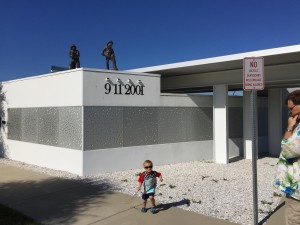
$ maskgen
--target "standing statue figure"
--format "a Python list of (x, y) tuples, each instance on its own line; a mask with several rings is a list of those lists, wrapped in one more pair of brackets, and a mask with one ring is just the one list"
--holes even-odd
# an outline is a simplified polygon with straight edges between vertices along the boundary
[(75, 44), (73, 44), (72, 46), (71, 44), (69, 55), (71, 59), (70, 64), (70, 69), (80, 68), (80, 60), (79, 62), (80, 53)]
[(116, 63), (116, 60), (114, 51), (112, 47), (113, 43), (113, 41), (109, 41), (106, 46), (106, 47), (103, 48), (101, 52), (101, 55), (106, 57), (106, 69), (110, 70), (109, 69), (109, 60), (111, 60), (113, 64), (113, 68), (114, 70), (118, 70)]

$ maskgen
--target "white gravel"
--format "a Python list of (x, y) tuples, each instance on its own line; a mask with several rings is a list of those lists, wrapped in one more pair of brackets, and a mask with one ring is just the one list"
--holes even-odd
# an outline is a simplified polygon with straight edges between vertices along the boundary
[[(200, 161), (159, 166), (156, 166), (154, 161), (154, 170), (161, 172), (164, 180), (163, 182), (158, 182), (158, 187), (156, 197), (157, 203), (173, 203), (179, 205), (182, 209), (246, 225), (253, 223), (252, 214), (252, 206), (253, 202), (252, 197), (252, 161), (243, 159), (226, 165)], [(95, 185), (99, 185), (105, 183), (111, 184), (112, 190), (133, 195), (136, 189), (138, 174), (143, 171), (143, 168), (116, 172), (98, 174), (97, 176), (79, 177), (73, 174), (39, 167), (6, 159), (0, 159), (0, 163), (5, 163), (26, 168), (48, 174), (53, 176), (79, 180)], [(259, 222), (263, 219), (276, 208), (279, 203), (281, 198), (273, 186), (273, 182), (277, 160), (276, 158), (265, 157), (257, 161), (258, 175), (258, 200)], [(191, 204), (182, 204), (189, 201)]]

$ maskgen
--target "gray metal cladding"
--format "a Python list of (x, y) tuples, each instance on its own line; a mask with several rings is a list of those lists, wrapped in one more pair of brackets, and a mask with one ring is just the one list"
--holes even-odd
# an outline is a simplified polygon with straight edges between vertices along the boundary
[(149, 145), (158, 144), (158, 107), (123, 107), (123, 131), (124, 129), (123, 138), (123, 147), (132, 146)]
[(17, 140), (21, 140), (21, 128), (22, 110), (18, 108), (14, 109), (8, 109), (8, 124), (7, 124), (9, 129), (8, 130), (8, 139)]
[(208, 140), (212, 140), (213, 133), (212, 130), (212, 108), (180, 107), (116, 107), (94, 106), (84, 107), (84, 150), (88, 150), (123, 147), (160, 144)]
[(45, 108), (39, 108), (38, 111), (39, 112), (38, 117), (39, 124), (38, 129), (38, 138), (39, 136), (38, 143), (41, 144), (50, 145), (54, 146), (58, 146), (59, 140), (59, 131), (58, 133), (59, 127), (59, 109), (56, 107), (47, 108), (49, 107)]
[(115, 148), (123, 146), (123, 107), (103, 107), (91, 106), (89, 107), (84, 107), (84, 149), (87, 150), (105, 148)]
[(8, 139), (34, 143), (54, 146), (82, 150), (82, 128), (83, 124), (82, 119), (82, 107), (49, 107), (47, 108), (12, 108), (8, 109)]
[(78, 149), (82, 150), (83, 144), (83, 134), (82, 107), (60, 107), (59, 110), (59, 135), (58, 146), (61, 147), (67, 148)]
[(25, 108), (23, 109), (22, 110), (21, 129), (22, 133), (21, 140), (25, 142), (29, 142), (38, 143), (38, 108)]
[(186, 123), (185, 112), (188, 111), (184, 108), (176, 107), (165, 107), (167, 108), (162, 108), (159, 110), (159, 114), (158, 125), (160, 135), (159, 138), (159, 144), (166, 143), (181, 142), (185, 142), (186, 128), (185, 130)]
[(192, 141), (213, 140), (213, 113), (212, 108), (204, 107), (202, 108), (186, 108), (188, 109), (185, 116), (186, 116), (186, 124), (185, 128), (186, 130), (186, 140), (187, 142)]
[(228, 108), (228, 124), (229, 134), (229, 138), (243, 138), (243, 108), (239, 107), (232, 107)]
[(159, 144), (169, 143), (186, 142), (192, 141), (212, 140), (213, 132), (212, 127), (212, 108), (206, 108), (184, 107), (170, 107), (168, 108), (160, 108), (159, 113), (159, 120), (158, 124), (159, 130)]
[[(228, 110), (228, 114), (229, 118), (228, 120), (229, 126), (229, 138), (243, 138), (243, 108), (239, 107), (230, 107)], [(268, 109), (266, 108), (257, 108), (257, 112), (258, 126), (257, 130), (258, 132), (258, 136), (268, 136)]]
[[(213, 140), (213, 111), (212, 107), (117, 107), (95, 106), (87, 106), (85, 107), (56, 107), (34, 108), (25, 108), (21, 109), (13, 108), (9, 109), (8, 114), (8, 137), (9, 139), (79, 150), (91, 150), (123, 147), (162, 144), (208, 140)], [(229, 107), (229, 138), (243, 138), (243, 109), (238, 107)], [(265, 111), (259, 110), (259, 115), (268, 115)], [(262, 128), (261, 134), (265, 134), (265, 129)]]
[(258, 123), (258, 129), (257, 127), (258, 132), (258, 136), (268, 136), (268, 108), (259, 108), (257, 109), (258, 119), (257, 117)]

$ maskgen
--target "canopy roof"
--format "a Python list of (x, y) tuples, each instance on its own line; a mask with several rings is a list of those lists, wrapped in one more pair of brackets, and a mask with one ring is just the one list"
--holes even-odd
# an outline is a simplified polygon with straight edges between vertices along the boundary
[(243, 89), (243, 59), (246, 57), (264, 57), (265, 84), (265, 88), (288, 87), (295, 87), (300, 86), (300, 45), (294, 45), (285, 47), (263, 50), (210, 58), (162, 65), (131, 70), (135, 72), (154, 73), (161, 74), (162, 80), (162, 91), (178, 92), (199, 91), (208, 91), (212, 90), (213, 85), (222, 84), (227, 84), (230, 91), (231, 90)]

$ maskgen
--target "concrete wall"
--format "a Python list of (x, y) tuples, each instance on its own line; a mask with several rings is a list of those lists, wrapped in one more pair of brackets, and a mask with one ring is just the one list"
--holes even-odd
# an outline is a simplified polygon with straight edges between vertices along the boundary
[[(213, 100), (212, 96), (194, 95), (162, 94), (160, 98), (160, 105), (157, 107), (118, 107), (104, 108), (95, 106), (90, 108), (84, 107), (90, 112), (85, 118), (85, 142), (84, 161), (89, 163), (84, 163), (84, 171), (88, 174), (105, 169), (106, 171), (127, 169), (140, 167), (140, 163), (147, 158), (152, 159), (156, 165), (188, 161), (201, 160), (208, 160), (213, 161), (213, 121), (212, 108)], [(232, 158), (243, 155), (243, 102), (242, 97), (229, 97), (229, 157)], [(266, 98), (261, 98), (258, 100), (259, 130), (259, 147), (260, 153), (266, 151), (268, 134), (267, 125), (267, 105), (265, 105)], [(110, 129), (102, 129), (109, 127)]]
[[(6, 82), (4, 84), (8, 101), (8, 156), (12, 159), (60, 170), (64, 170), (81, 175), (94, 174), (98, 172), (137, 168), (146, 159), (154, 160), (156, 165), (197, 160), (214, 160), (213, 146), (213, 97), (193, 94), (189, 95), (164, 94), (160, 95), (160, 75), (155, 75), (88, 69), (76, 69), (40, 76)], [(230, 158), (243, 155), (243, 102), (241, 97), (229, 97), (229, 154)], [(265, 124), (266, 107), (262, 103), (258, 110), (259, 116), (259, 144), (264, 142), (267, 132)]]
[(145, 159), (150, 159), (154, 161), (156, 165), (188, 161), (201, 160), (213, 160), (212, 131), (212, 97), (202, 97), (198, 95), (161, 95), (159, 104), (155, 107), (101, 107), (97, 106), (89, 107), (85, 107), (85, 116), (84, 125), (85, 129), (84, 160), (84, 171), (88, 174), (101, 170), (102, 171), (120, 170), (128, 168), (138, 168)]
[[(160, 76), (148, 74), (123, 72), (81, 68), (81, 69), (70, 70), (22, 79), (4, 82), (4, 91), (6, 92), (8, 109), (8, 136), (6, 153), (9, 158), (33, 164), (71, 172), (83, 175), (84, 125), (84, 119), (88, 121), (90, 109), (95, 106), (103, 109), (103, 106), (111, 107), (148, 106), (155, 106), (159, 105), (160, 95)], [(107, 86), (112, 90), (108, 93)], [(116, 115), (111, 114), (110, 116), (116, 118)]]

